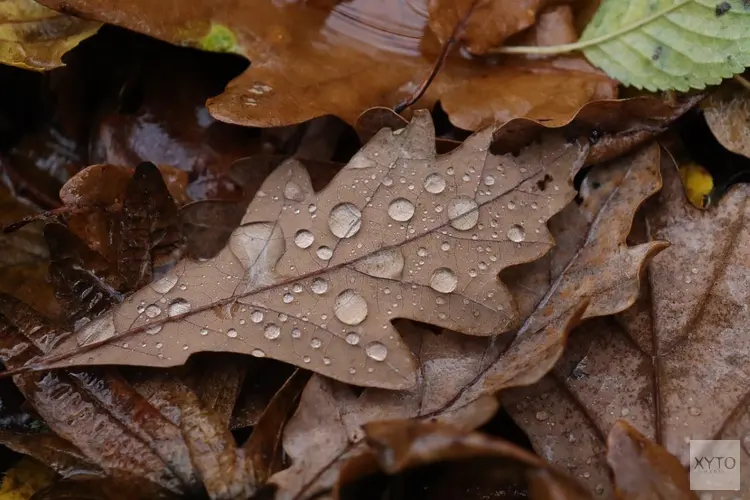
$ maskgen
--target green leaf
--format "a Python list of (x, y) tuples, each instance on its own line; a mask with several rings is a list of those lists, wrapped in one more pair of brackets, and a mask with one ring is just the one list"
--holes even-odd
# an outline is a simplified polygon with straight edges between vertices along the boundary
[(706, 84), (716, 84), (750, 66), (750, 3), (746, 0), (604, 0), (578, 42), (589, 61), (624, 84), (655, 91), (673, 89), (685, 91), (691, 88), (704, 88)]

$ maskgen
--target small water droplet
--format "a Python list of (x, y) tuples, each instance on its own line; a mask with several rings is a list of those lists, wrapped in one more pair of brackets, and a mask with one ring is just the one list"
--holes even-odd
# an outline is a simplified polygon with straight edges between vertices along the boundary
[(536, 202), (532, 202), (530, 205), (533, 210), (537, 210), (539, 207), (537, 203)]
[(300, 293), (304, 290), (303, 286), (299, 283), (295, 283), (292, 288), (292, 291), (295, 293)]
[(691, 271), (694, 274), (698, 274), (699, 270), (696, 268), (692, 268)]
[(353, 375), (356, 374), (356, 369), (352, 367), (353, 368), (349, 368), (349, 373)]
[(226, 335), (231, 338), (235, 338), (239, 335), (238, 334), (235, 328), (231, 328), (227, 331)]
[(157, 305), (153, 304), (152, 304), (145, 308), (145, 313), (148, 318), (154, 318), (161, 314), (162, 310)]
[(178, 281), (178, 277), (175, 275), (167, 275), (155, 281), (150, 285), (153, 290), (160, 294), (165, 294), (172, 290)]
[(155, 345), (156, 348), (159, 349), (163, 348), (163, 343), (159, 342), (158, 341)]
[(251, 351), (251, 355), (255, 357), (261, 358), (266, 356), (265, 352), (263, 350), (259, 349), (254, 349)]
[(510, 210), (515, 210), (516, 208), (516, 203), (513, 201), (508, 201), (507, 208)]
[(448, 242), (444, 242), (442, 243), (441, 244), (441, 250), (446, 251), (450, 250), (450, 245)]
[(311, 290), (316, 294), (320, 295), (326, 293), (328, 289), (328, 283), (325, 279), (319, 278), (315, 278), (311, 285)]
[(425, 190), (432, 194), (438, 194), (444, 191), (446, 184), (445, 180), (440, 174), (434, 173), (429, 175), (425, 178), (424, 185)]
[(200, 335), (204, 336), (208, 335), (209, 331), (207, 328), (201, 328), (199, 332), (200, 334)]
[(427, 255), (427, 250), (423, 247), (419, 247), (417, 251), (417, 255), (421, 257), (426, 257)]
[(353, 332), (350, 332), (346, 335), (345, 340), (346, 342), (351, 345), (357, 345), (360, 341), (360, 337), (357, 333)]
[(145, 330), (146, 333), (150, 335), (154, 335), (158, 333), (162, 330), (163, 326), (164, 325), (155, 325)]
[(262, 311), (258, 310), (254, 310), (251, 314), (250, 316), (250, 320), (254, 323), (259, 323), (263, 321), (264, 315)]
[(313, 244), (315, 238), (312, 232), (305, 230), (300, 230), (295, 234), (294, 241), (295, 245), (301, 249), (305, 249), (309, 247)]
[(324, 365), (330, 365), (331, 363), (331, 359), (327, 357), (324, 357), (322, 360)]
[(468, 174), (464, 174), (462, 177), (462, 179), (465, 183), (466, 182), (470, 181), (471, 178), (470, 177)]
[(321, 340), (317, 338), (312, 338), (310, 344), (313, 349), (317, 349), (321, 347), (322, 346), (322, 342)]
[(299, 202), (304, 200), (304, 193), (302, 189), (299, 185), (292, 181), (288, 181), (285, 185), (284, 190), (284, 197), (289, 200)]
[(294, 301), (294, 297), (292, 294), (288, 293), (286, 293), (285, 295), (284, 293), (283, 299), (282, 299), (284, 303), (288, 304)]
[(297, 339), (301, 337), (301, 330), (298, 328), (293, 328), (291, 334), (292, 338), (293, 338)]
[(584, 472), (583, 475), (584, 478), (588, 478), (590, 477), (590, 473), (588, 472)]
[(466, 197), (457, 197), (450, 201), (447, 208), (447, 212), (450, 219), (451, 226), (458, 230), (465, 231), (471, 229), (476, 226), (479, 216), (478, 205), (473, 199)]
[(405, 222), (409, 220), (413, 217), (415, 210), (414, 204), (410, 201), (404, 198), (398, 198), (389, 203), (388, 212), (389, 216), (394, 220), (400, 222)]
[(697, 416), (701, 415), (702, 411), (699, 407), (690, 407), (689, 410), (689, 414), (693, 416)]
[(544, 411), (540, 411), (535, 414), (535, 418), (540, 421), (544, 421), (548, 419), (550, 415), (549, 414), (548, 412)]
[(182, 349), (186, 351), (190, 348), (189, 347), (186, 343), (185, 345), (183, 345)]
[(337, 205), (331, 210), (328, 221), (329, 228), (333, 234), (339, 238), (348, 238), (353, 236), (360, 230), (362, 213), (356, 206), (351, 203), (342, 203)]
[(353, 290), (347, 289), (342, 292), (336, 297), (334, 305), (334, 313), (341, 322), (348, 325), (358, 325), (366, 318), (368, 311), (367, 303), (363, 297)]
[(621, 411), (621, 416), (623, 416), (624, 417), (629, 415), (630, 411), (628, 408), (623, 408)]
[(365, 348), (365, 352), (368, 357), (376, 361), (381, 362), (385, 360), (388, 354), (388, 350), (386, 346), (380, 342), (375, 341), (369, 343)]
[(434, 271), (430, 279), (430, 287), (441, 293), (449, 293), (455, 290), (457, 285), (457, 276), (450, 268), (439, 268)]
[(508, 230), (507, 235), (510, 240), (517, 243), (524, 241), (525, 237), (525, 231), (523, 227), (519, 225), (514, 225)]
[(302, 360), (303, 360), (304, 363), (310, 363), (311, 359), (309, 356), (303, 356)]
[(332, 249), (326, 246), (322, 246), (317, 249), (316, 254), (320, 259), (325, 260), (329, 260), (333, 256), (333, 252)]
[(264, 329), (264, 337), (270, 340), (275, 340), (280, 336), (281, 330), (279, 326), (272, 323), (267, 325)]
[(686, 284), (690, 284), (692, 283), (692, 279), (690, 277), (686, 277), (684, 280), (684, 281)]
[(491, 175), (486, 175), (484, 178), (484, 183), (486, 186), (490, 186), (494, 185), (495, 182), (495, 178)]
[(168, 308), (168, 316), (172, 317), (178, 315), (186, 313), (191, 310), (191, 305), (186, 299), (178, 298), (171, 302)]
[(383, 178), (382, 184), (387, 187), (388, 187), (392, 186), (393, 182), (393, 178), (387, 176)]

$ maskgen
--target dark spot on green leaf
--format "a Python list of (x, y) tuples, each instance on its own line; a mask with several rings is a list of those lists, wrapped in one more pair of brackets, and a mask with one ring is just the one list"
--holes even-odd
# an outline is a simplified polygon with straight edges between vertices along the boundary
[(663, 50), (663, 46), (659, 45), (655, 47), (655, 48), (652, 55), (652, 61), (658, 61), (660, 58), (662, 54)]
[[(719, 17), (725, 14), (730, 10), (731, 10), (731, 6), (727, 0), (716, 5), (715, 12), (716, 17)], [(745, 3), (748, 4), (747, 0)]]

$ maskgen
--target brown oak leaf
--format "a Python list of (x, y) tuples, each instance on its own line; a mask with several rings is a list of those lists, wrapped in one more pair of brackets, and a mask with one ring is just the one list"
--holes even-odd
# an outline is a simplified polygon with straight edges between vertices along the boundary
[(750, 113), (750, 90), (733, 83), (728, 83), (721, 87), (707, 98), (702, 107), (706, 121), (717, 140), (728, 150), (746, 157), (750, 158)]

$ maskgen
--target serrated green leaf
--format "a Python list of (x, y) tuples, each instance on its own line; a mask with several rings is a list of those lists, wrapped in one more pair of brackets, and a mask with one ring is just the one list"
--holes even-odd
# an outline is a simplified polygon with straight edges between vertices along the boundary
[(750, 63), (750, 2), (743, 0), (604, 0), (578, 42), (584, 44), (600, 39), (600, 43), (584, 48), (583, 52), (590, 62), (624, 84), (655, 91), (672, 89), (686, 91), (691, 88), (703, 88), (708, 84), (717, 84), (723, 79), (743, 71)]

